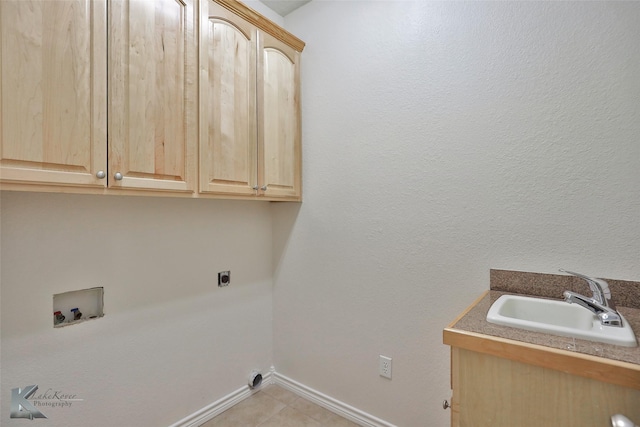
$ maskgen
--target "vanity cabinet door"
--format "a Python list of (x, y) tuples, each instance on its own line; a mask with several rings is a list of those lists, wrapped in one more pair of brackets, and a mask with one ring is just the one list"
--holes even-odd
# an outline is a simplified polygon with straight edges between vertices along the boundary
[(197, 65), (195, 21), (197, 12), (193, 0), (110, 0), (109, 5), (109, 167), (108, 187), (191, 192), (195, 190), (195, 171), (197, 127)]
[(640, 420), (640, 390), (569, 374), (564, 372), (463, 349), (452, 347), (452, 426), (496, 427), (501, 426), (535, 427), (544, 426), (590, 426), (597, 427), (610, 425), (610, 417), (618, 412), (624, 414), (633, 420)]
[(106, 3), (102, 1), (72, 0), (56, 1), (29, 0), (7, 1), (2, 0), (0, 7), (0, 182), (14, 184), (27, 183), (101, 187), (106, 186), (107, 155), (106, 130)]

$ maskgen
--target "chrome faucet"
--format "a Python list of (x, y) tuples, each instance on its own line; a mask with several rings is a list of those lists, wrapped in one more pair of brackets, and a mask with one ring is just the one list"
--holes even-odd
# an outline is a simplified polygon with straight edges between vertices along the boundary
[(608, 283), (602, 279), (594, 278), (578, 273), (573, 272), (560, 269), (560, 271), (586, 280), (593, 293), (592, 299), (577, 293), (569, 291), (565, 291), (563, 295), (568, 303), (575, 303), (593, 312), (600, 320), (603, 326), (611, 326), (622, 327), (622, 319), (620, 315), (616, 310), (615, 305), (611, 299), (611, 294)]
[(611, 423), (612, 427), (638, 427), (631, 420), (624, 416), (620, 414), (617, 414), (611, 417)]

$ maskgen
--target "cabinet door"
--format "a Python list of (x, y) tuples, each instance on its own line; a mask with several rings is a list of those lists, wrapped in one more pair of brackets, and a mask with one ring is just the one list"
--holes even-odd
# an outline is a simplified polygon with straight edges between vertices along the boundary
[(83, 0), (45, 1), (39, 0), (1, 1), (0, 6), (0, 180), (4, 183), (35, 183), (105, 187), (106, 180), (95, 177), (99, 170), (106, 171), (106, 8), (104, 2)]
[(200, 181), (200, 192), (207, 193), (229, 194), (253, 196), (257, 193), (254, 188), (257, 184), (256, 72), (257, 28), (210, 0), (205, 0), (202, 13), (200, 54), (201, 74), (201, 90)]
[[(196, 119), (196, 34), (194, 30), (196, 11), (193, 0), (111, 0), (109, 6), (109, 187), (180, 191), (194, 191), (194, 173), (195, 168)], [(122, 178), (115, 177), (119, 173)]]
[(301, 195), (301, 146), (300, 91), (300, 71), (299, 67), (300, 53), (268, 34), (260, 33), (260, 46), (261, 56), (260, 61), (258, 98), (259, 102), (259, 184), (265, 197), (299, 199)]
[(634, 420), (640, 419), (640, 390), (628, 388), (554, 370), (453, 347), (453, 388), (454, 392), (452, 426), (496, 427), (501, 426), (535, 427), (544, 426), (608, 426), (612, 415), (622, 413)]

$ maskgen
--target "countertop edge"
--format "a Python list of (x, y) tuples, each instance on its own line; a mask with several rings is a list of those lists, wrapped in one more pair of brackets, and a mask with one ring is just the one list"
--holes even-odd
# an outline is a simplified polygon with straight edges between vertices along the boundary
[(488, 290), (482, 293), (479, 297), (456, 317), (447, 327), (448, 328), (453, 329), (455, 325), (456, 324), (466, 315), (473, 309), (488, 295), (490, 291)]
[(632, 363), (599, 357), (510, 339), (457, 329), (453, 326), (463, 316), (476, 306), (485, 297), (485, 293), (472, 304), (453, 322), (443, 330), (443, 343), (450, 346), (496, 356), (519, 362), (593, 379), (604, 382), (640, 390), (640, 365)]

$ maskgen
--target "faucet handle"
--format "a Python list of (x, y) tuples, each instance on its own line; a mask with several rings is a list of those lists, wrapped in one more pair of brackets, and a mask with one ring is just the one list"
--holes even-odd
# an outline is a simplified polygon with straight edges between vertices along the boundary
[(608, 284), (605, 280), (588, 276), (578, 273), (561, 269), (559, 271), (581, 278), (587, 281), (591, 289), (594, 293), (594, 299), (600, 299), (600, 303), (607, 306), (607, 300), (611, 300), (611, 292)]

